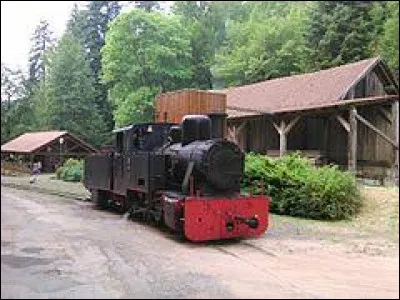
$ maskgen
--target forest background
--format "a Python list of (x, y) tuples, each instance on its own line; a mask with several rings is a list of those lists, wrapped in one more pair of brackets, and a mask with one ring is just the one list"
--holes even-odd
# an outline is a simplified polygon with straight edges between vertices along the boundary
[[(158, 93), (186, 88), (214, 90), (297, 74), (315, 71), (380, 55), (395, 74), (397, 81), (399, 77), (399, 1), (253, 1), (174, 1), (167, 11), (161, 1), (90, 1), (83, 7), (74, 6), (66, 30), (59, 40), (55, 40), (49, 22), (41, 19), (32, 36), (30, 53), (27, 59), (27, 71), (11, 68), (2, 62), (1, 67), (1, 144), (25, 132), (44, 130), (68, 130), (96, 146), (108, 144), (111, 140), (110, 130), (133, 123), (151, 121), (153, 116), (153, 100)], [(121, 13), (123, 5), (128, 5), (132, 8)]]

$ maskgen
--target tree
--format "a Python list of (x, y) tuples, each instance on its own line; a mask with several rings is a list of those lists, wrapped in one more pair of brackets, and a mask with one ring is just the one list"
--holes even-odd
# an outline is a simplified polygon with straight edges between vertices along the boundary
[(15, 104), (21, 99), (25, 96), (24, 78), (21, 70), (14, 70), (2, 63), (1, 66), (1, 141), (2, 143), (6, 141), (12, 137), (14, 132), (13, 127), (22, 120), (15, 117), (14, 110)]
[(204, 89), (210, 89), (214, 87), (219, 87), (219, 83), (213, 75), (211, 70), (215, 60), (215, 54), (222, 45), (226, 38), (226, 24), (232, 20), (238, 21), (248, 17), (250, 4), (243, 1), (227, 2), (229, 1), (176, 1), (171, 9), (175, 15), (180, 16), (183, 24), (190, 31), (191, 59), (191, 65), (193, 76), (189, 87)]
[(215, 38), (214, 29), (211, 24), (208, 12), (209, 6), (208, 1), (179, 1), (174, 3), (173, 12), (182, 17), (183, 24), (190, 31), (191, 61), (191, 67), (193, 76), (190, 85), (192, 87), (203, 89), (212, 89), (212, 75), (210, 70), (215, 51)]
[(119, 14), (121, 7), (117, 1), (90, 1), (85, 9), (79, 10), (77, 5), (75, 5), (71, 14), (67, 27), (67, 31), (73, 35), (81, 44), (85, 50), (85, 54), (90, 65), (95, 92), (94, 97), (108, 130), (111, 130), (114, 126), (112, 114), (112, 109), (107, 99), (107, 87), (101, 79), (102, 68), (101, 67), (101, 49), (104, 45), (106, 32), (108, 23), (112, 20)]
[(371, 17), (372, 1), (322, 1), (313, 3), (308, 23), (308, 27), (306, 33), (308, 44), (312, 51), (311, 55), (313, 68), (317, 70), (365, 59), (371, 56), (370, 46), (373, 36), (373, 29)]
[(93, 84), (88, 63), (85, 57), (83, 49), (77, 40), (71, 34), (67, 33), (62, 38), (56, 50), (52, 55), (50, 64), (48, 68), (49, 72), (48, 79), (46, 83), (47, 99), (45, 116), (48, 126), (53, 129), (63, 130), (67, 130), (75, 134), (96, 145), (102, 145), (105, 130), (104, 125), (96, 103), (94, 99), (94, 93)]
[(132, 1), (135, 7), (145, 10), (147, 12), (156, 11), (160, 9), (160, 1)]
[(382, 56), (388, 63), (389, 66), (393, 71), (399, 81), (399, 4), (396, 0), (396, 2), (388, 2), (388, 11), (389, 11), (387, 20), (384, 23), (382, 27), (382, 35), (378, 37), (379, 44), (378, 46), (379, 52)]
[(218, 51), (213, 69), (215, 76), (226, 85), (231, 86), (252, 83), (268, 79), (304, 72), (306, 68), (307, 47), (304, 37), (304, 24), (307, 14), (307, 7), (304, 3), (290, 2), (259, 2), (251, 4), (252, 10), (247, 20), (229, 22), (227, 26), (227, 37), (223, 45)]
[[(157, 12), (146, 12), (142, 10), (134, 10), (128, 13), (120, 14), (111, 24), (106, 36), (106, 43), (102, 50), (102, 60), (104, 79), (110, 86), (110, 100), (115, 107), (114, 118), (119, 126), (145, 119), (150, 120), (142, 117), (142, 112), (137, 105), (143, 101), (148, 103), (149, 93), (153, 96), (158, 92), (164, 92), (187, 87), (192, 75), (189, 65), (190, 53), (189, 34), (176, 17), (161, 14)], [(119, 118), (119, 113), (121, 105), (128, 107), (128, 102), (132, 105), (130, 117)]]
[(32, 87), (36, 85), (39, 81), (45, 79), (45, 75), (46, 55), (50, 49), (54, 46), (55, 41), (53, 37), (53, 34), (49, 27), (49, 23), (45, 20), (41, 20), (39, 24), (36, 28), (32, 37), (31, 40), (33, 44), (29, 53), (29, 82)]
[(67, 23), (67, 27), (66, 31), (73, 35), (80, 43), (84, 48), (86, 44), (86, 35), (88, 14), (87, 10), (81, 9), (79, 9), (77, 4), (75, 2), (72, 10), (71, 15)]

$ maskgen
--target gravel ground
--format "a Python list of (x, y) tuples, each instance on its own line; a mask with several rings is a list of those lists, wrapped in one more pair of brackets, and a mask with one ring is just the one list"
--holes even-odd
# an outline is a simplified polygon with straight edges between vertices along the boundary
[(275, 231), (273, 218), (266, 235), (258, 239), (253, 239), (195, 244), (177, 239), (171, 232), (147, 225), (126, 220), (122, 215), (94, 209), (91, 203), (2, 186), (1, 195), (1, 298), (8, 298), (248, 298), (399, 298), (399, 255), (376, 256), (351, 252), (340, 244), (310, 239), (306, 236), (295, 239), (290, 235)]

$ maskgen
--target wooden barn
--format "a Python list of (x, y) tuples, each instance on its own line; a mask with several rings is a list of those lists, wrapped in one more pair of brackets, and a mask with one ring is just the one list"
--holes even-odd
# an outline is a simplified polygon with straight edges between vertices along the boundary
[(43, 172), (53, 172), (57, 166), (67, 158), (83, 158), (93, 153), (97, 153), (98, 150), (83, 140), (66, 131), (45, 131), (41, 132), (35, 132), (25, 133), (6, 143), (1, 146), (1, 153), (2, 161), (12, 158), (12, 159), (25, 164), (30, 167), (32, 167), (33, 162), (41, 162)]
[(399, 94), (398, 83), (381, 58), (377, 57), (313, 73), (290, 76), (223, 90), (227, 95), (228, 137), (238, 143), (243, 150), (278, 156), (287, 152), (299, 150), (317, 162), (324, 163), (334, 163), (355, 172), (360, 176), (380, 178), (398, 176), (399, 114)]

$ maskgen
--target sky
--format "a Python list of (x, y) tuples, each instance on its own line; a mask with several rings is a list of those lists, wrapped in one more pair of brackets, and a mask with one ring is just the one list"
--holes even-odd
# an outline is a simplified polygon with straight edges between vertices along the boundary
[(65, 29), (68, 18), (75, 2), (80, 6), (86, 2), (80, 1), (1, 1), (1, 62), (13, 68), (17, 67), (23, 69), (26, 73), (28, 62), (28, 55), (30, 47), (30, 39), (36, 27), (42, 18), (46, 19), (49, 23), (50, 27), (54, 34), (54, 37), (59, 38)]
[[(53, 32), (56, 39), (60, 38), (64, 31), (74, 3), (77, 3), (79, 7), (83, 7), (88, 1), (1, 1), (1, 62), (12, 68), (20, 68), (27, 73), (28, 65), (28, 57), (30, 46), (30, 39), (34, 32), (35, 28), (39, 23), (42, 18), (46, 19), (50, 24), (50, 28)], [(172, 2), (168, 2), (161, 6), (170, 6)]]

